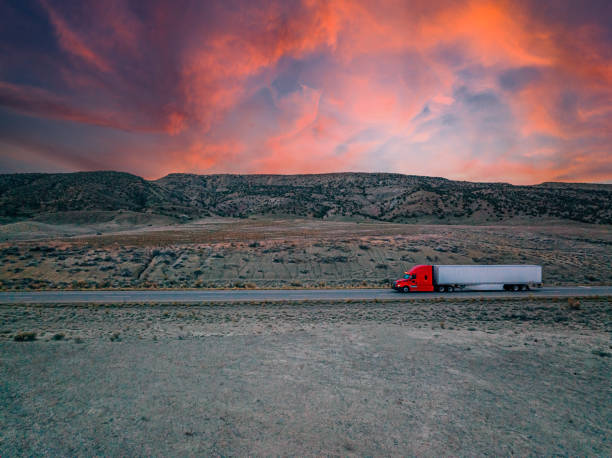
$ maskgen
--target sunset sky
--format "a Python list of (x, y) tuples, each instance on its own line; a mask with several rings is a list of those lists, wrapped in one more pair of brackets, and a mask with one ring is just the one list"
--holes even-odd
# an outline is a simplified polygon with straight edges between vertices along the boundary
[(525, 1), (313, 1), (235, 1), (5, 0), (0, 3), (0, 172), (119, 170), (154, 179), (175, 172), (206, 173), (315, 173), (348, 171), (393, 172), (476, 181), (505, 181), (517, 184), (563, 181), (612, 182), (612, 1), (539, 0)]

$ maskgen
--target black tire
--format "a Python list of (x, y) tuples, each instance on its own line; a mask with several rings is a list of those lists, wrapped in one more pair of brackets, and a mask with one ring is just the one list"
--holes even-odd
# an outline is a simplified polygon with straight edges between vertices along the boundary
[(406, 293), (410, 292), (410, 290), (408, 286), (404, 286), (402, 289), (403, 294), (404, 293)]
[(447, 288), (447, 292), (451, 293), (454, 292), (454, 287), (452, 286), (448, 286)]
[(511, 288), (513, 292), (518, 292), (520, 289), (519, 285), (512, 285)]
[(444, 286), (439, 286), (438, 290), (443, 293), (446, 292), (446, 287)]

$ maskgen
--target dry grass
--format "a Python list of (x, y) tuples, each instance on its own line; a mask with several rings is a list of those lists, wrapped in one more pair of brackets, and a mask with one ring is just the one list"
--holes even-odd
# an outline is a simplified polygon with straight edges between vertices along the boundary
[(14, 334), (13, 340), (17, 342), (26, 342), (35, 341), (36, 339), (37, 333), (35, 332), (28, 331), (26, 332), (20, 332), (15, 335)]
[(574, 310), (580, 310), (581, 306), (581, 304), (580, 302), (577, 298), (571, 297), (569, 298), (568, 299), (568, 305), (569, 309)]
[(415, 264), (532, 263), (543, 265), (545, 284), (612, 284), (612, 269), (608, 263), (612, 253), (612, 232), (599, 226), (439, 226), (299, 220), (241, 221), (216, 221), (196, 226), (177, 226), (170, 230), (150, 230), (127, 234), (106, 235), (101, 237), (0, 244), (0, 289), (102, 289), (125, 288), (160, 289), (191, 288), (364, 287), (388, 287), (390, 282)]

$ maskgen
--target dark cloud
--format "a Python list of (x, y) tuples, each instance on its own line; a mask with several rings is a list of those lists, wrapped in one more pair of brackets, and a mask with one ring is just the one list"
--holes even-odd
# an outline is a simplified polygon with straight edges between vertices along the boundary
[[(536, 0), (518, 0), (517, 4), (522, 4), (530, 13), (536, 19), (544, 23), (556, 26), (563, 28), (567, 33), (570, 41), (573, 33), (578, 27), (591, 27), (595, 26), (602, 32), (601, 37), (607, 42), (607, 46), (612, 46), (612, 3), (608, 0), (587, 0), (583, 1), (565, 0), (544, 1)], [(607, 54), (608, 58), (612, 57), (612, 54)], [(608, 47), (608, 51), (612, 51), (611, 47)]]
[(471, 111), (484, 111), (488, 113), (495, 111), (500, 110), (503, 106), (497, 94), (492, 91), (479, 91), (474, 92), (465, 86), (461, 86), (454, 91), (455, 98), (467, 106)]
[(523, 67), (511, 69), (504, 72), (499, 76), (499, 85), (505, 90), (513, 92), (521, 90), (524, 87), (540, 78), (540, 71), (535, 67)]
[(293, 59), (286, 59), (278, 63), (278, 73), (276, 77), (272, 82), (271, 86), (282, 96), (295, 91), (299, 90), (303, 83), (302, 76), (302, 71), (310, 66), (317, 65), (313, 62), (301, 61)]

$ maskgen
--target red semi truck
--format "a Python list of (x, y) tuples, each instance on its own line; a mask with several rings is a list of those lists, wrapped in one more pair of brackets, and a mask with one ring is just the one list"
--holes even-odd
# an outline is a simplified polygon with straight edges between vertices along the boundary
[(429, 292), (437, 291), (444, 292), (467, 289), (475, 290), (482, 289), (501, 289), (513, 291), (520, 291), (542, 286), (542, 267), (537, 265), (417, 265), (393, 283), (393, 289), (402, 292), (414, 292), (418, 291)]

